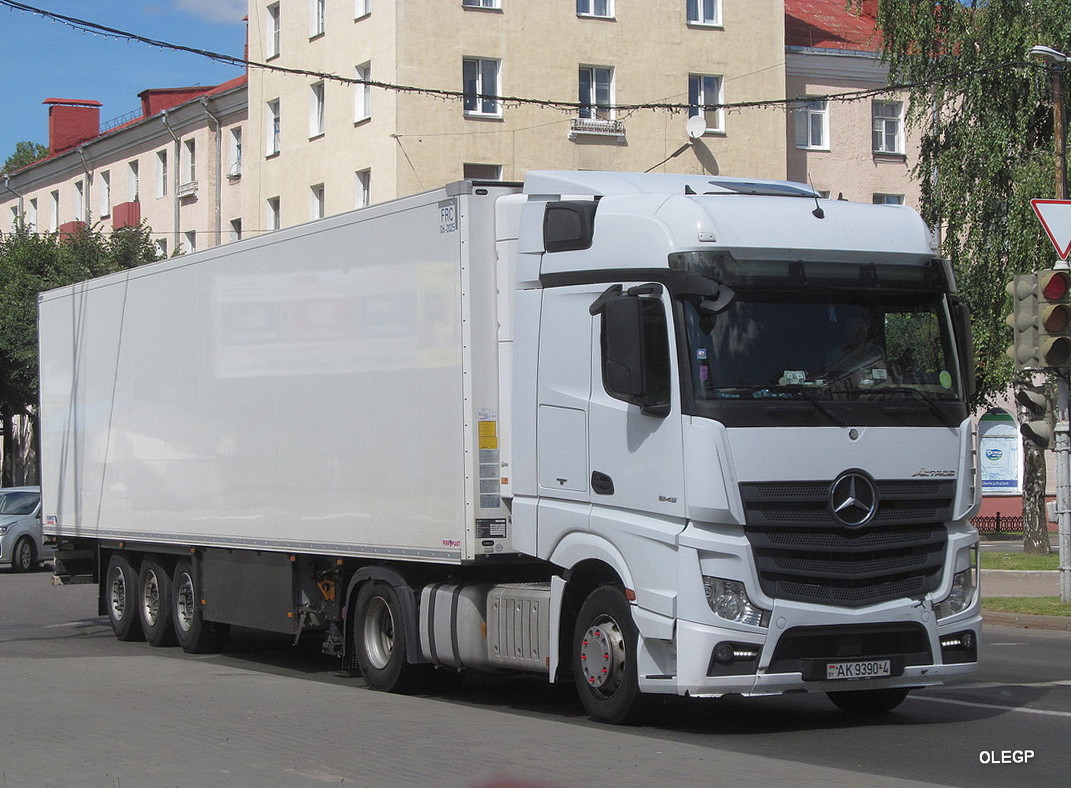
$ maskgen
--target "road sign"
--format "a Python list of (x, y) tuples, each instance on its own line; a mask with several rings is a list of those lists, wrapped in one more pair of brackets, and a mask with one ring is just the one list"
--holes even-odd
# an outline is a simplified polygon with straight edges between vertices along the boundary
[(1056, 250), (1060, 260), (1067, 260), (1071, 250), (1071, 200), (1032, 199), (1031, 205)]

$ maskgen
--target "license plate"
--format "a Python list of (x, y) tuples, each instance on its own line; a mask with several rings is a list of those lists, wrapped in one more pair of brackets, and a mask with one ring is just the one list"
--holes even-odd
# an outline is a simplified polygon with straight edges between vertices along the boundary
[(834, 662), (826, 663), (826, 680), (845, 680), (888, 677), (892, 675), (891, 660), (884, 659), (882, 660), (874, 660), (843, 662)]

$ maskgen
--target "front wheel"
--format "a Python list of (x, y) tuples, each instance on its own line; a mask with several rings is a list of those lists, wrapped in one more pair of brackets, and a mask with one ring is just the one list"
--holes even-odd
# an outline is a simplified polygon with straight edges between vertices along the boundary
[(631, 614), (630, 606), (620, 588), (613, 586), (603, 586), (590, 593), (579, 611), (574, 635), (573, 670), (580, 699), (591, 719), (612, 724), (636, 724), (645, 714), (647, 704), (639, 689), (636, 666), (638, 632)]
[(409, 664), (408, 659), (409, 650), (418, 646), (408, 642), (405, 613), (398, 591), (384, 581), (369, 581), (362, 586), (357, 595), (353, 628), (354, 648), (358, 664), (368, 687), (374, 690), (403, 693), (415, 691), (430, 678), (431, 665)]
[(172, 579), (172, 613), (175, 635), (180, 645), (186, 653), (212, 653), (220, 651), (224, 646), (229, 635), (229, 625), (203, 620), (200, 593), (194, 574), (192, 563), (186, 559), (182, 559), (176, 565)]
[(36, 546), (32, 538), (28, 536), (23, 536), (16, 543), (13, 550), (11, 565), (13, 570), (17, 572), (29, 572), (36, 568), (38, 563)]
[(840, 691), (826, 693), (830, 700), (840, 709), (850, 713), (862, 715), (874, 715), (883, 714), (893, 710), (903, 702), (910, 692), (910, 688), (891, 688), (887, 689)]

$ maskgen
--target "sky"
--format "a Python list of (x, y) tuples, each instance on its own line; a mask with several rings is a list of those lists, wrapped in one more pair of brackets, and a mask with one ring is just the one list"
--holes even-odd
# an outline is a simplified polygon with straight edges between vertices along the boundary
[[(4, 76), (4, 100), (0, 105), (0, 165), (13, 152), (19, 140), (48, 144), (47, 107), (41, 103), (47, 98), (86, 99), (101, 101), (101, 123), (140, 109), (138, 94), (145, 89), (219, 84), (240, 75), (242, 69), (190, 54), (82, 32), (38, 15), (14, 10), (0, 2), (0, 71)], [(163, 41), (243, 57), (247, 0), (18, 0), (23, 4)]]

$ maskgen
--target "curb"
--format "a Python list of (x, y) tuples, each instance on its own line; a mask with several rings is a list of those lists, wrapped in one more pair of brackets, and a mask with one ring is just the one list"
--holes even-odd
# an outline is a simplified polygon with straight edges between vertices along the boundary
[(1023, 628), (1059, 631), (1071, 631), (1071, 617), (1037, 615), (989, 611), (985, 610), (983, 600), (983, 623)]

